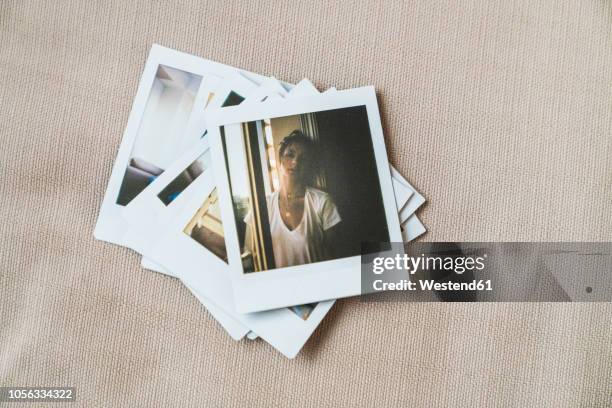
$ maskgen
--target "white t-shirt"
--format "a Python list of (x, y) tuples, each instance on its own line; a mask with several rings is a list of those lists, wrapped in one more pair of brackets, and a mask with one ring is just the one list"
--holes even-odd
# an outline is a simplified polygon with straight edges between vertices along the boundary
[[(275, 264), (277, 268), (311, 263), (327, 259), (327, 252), (324, 246), (324, 232), (341, 221), (337, 208), (327, 193), (309, 186), (305, 192), (303, 217), (299, 225), (294, 230), (289, 230), (281, 217), (279, 203), (279, 193), (275, 192), (267, 197), (267, 205)], [(244, 220), (248, 223), (251, 218), (250, 214)]]

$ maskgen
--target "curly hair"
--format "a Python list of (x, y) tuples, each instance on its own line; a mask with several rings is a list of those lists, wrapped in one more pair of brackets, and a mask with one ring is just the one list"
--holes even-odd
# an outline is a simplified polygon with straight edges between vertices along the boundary
[(283, 157), (287, 148), (292, 145), (299, 144), (304, 148), (305, 158), (304, 162), (306, 170), (305, 172), (306, 176), (306, 180), (308, 184), (312, 184), (312, 182), (316, 173), (317, 165), (317, 161), (315, 152), (316, 148), (315, 143), (300, 130), (296, 129), (283, 138), (279, 145), (279, 160)]

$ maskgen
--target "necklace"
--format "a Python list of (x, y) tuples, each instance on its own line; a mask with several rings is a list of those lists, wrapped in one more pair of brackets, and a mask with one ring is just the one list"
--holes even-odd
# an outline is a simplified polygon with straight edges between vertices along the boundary
[[(291, 195), (287, 194), (284, 201), (285, 201), (284, 206), (284, 213), (286, 218), (289, 219), (291, 218), (291, 214), (289, 210), (289, 202), (290, 196)], [(282, 202), (284, 200), (281, 200), (281, 204)]]
[[(285, 193), (284, 195), (285, 201), (289, 202), (289, 200), (299, 199), (299, 198), (303, 196), (298, 194), (292, 193)], [(280, 195), (283, 196), (283, 194)]]
[[(285, 205), (284, 212), (285, 216), (288, 220), (292, 218), (290, 210), (290, 201), (301, 198), (296, 194), (285, 193), (284, 196)], [(283, 200), (281, 200), (281, 204), (283, 204)], [(283, 197), (282, 193), (280, 197)]]
[(286, 192), (285, 197), (287, 200), (292, 200), (298, 198), (300, 198), (302, 195), (294, 193), (287, 193)]

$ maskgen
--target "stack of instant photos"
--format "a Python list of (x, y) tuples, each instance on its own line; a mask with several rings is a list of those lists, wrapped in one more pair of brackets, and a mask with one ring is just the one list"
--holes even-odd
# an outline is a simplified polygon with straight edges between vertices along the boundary
[(361, 247), (362, 242), (407, 242), (426, 232), (415, 212), (425, 200), (388, 162), (374, 87), (320, 92), (306, 79), (294, 85), (155, 45), (150, 51), (95, 227), (95, 238), (131, 248), (142, 255), (142, 267), (179, 278), (235, 340), (261, 338), (288, 357), (293, 359), (333, 305), (335, 298), (360, 295)]

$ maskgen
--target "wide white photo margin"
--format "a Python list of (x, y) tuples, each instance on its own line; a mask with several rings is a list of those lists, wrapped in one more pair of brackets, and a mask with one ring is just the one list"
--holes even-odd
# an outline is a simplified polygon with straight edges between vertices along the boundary
[[(315, 263), (251, 273), (243, 272), (237, 229), (229, 186), (229, 179), (225, 161), (217, 160), (212, 162), (219, 191), (222, 220), (224, 226), (229, 263), (237, 309), (241, 313), (249, 313), (338, 298), (360, 295), (361, 289), (361, 256), (355, 256)], [(390, 171), (375, 91), (373, 87), (365, 87), (329, 94), (284, 100), (280, 102), (272, 101), (266, 104), (210, 110), (206, 113), (212, 153), (214, 157), (225, 157), (220, 128), (225, 126), (225, 137), (232, 137), (231, 126), (238, 127), (242, 123), (253, 121), (328, 110), (361, 106), (366, 107), (374, 155), (382, 196), (390, 242), (399, 242), (403, 241)], [(233, 152), (226, 152), (230, 157)]]

